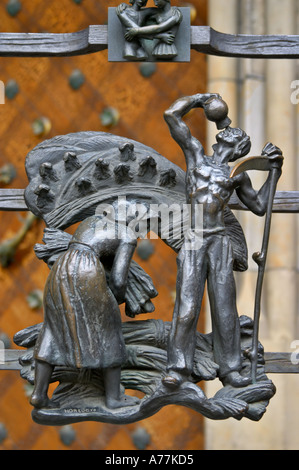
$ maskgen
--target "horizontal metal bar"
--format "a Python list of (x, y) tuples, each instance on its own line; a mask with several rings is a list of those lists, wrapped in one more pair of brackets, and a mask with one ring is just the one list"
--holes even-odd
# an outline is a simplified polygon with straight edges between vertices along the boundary
[[(299, 213), (299, 191), (277, 191), (274, 198), (273, 207), (273, 213)], [(229, 202), (229, 206), (231, 209), (248, 211), (248, 209), (239, 199), (234, 193)]]
[[(292, 353), (276, 352), (264, 352), (265, 366), (265, 373), (299, 373), (299, 362), (297, 365), (292, 359)], [(6, 349), (1, 351), (0, 364), (0, 370), (20, 370), (21, 366), (19, 362), (20, 357), (27, 351), (23, 350), (12, 350)]]
[(27, 351), (23, 350), (19, 350), (1, 349), (0, 352), (0, 371), (3, 370), (21, 370), (21, 366), (19, 362), (19, 358)]
[(299, 362), (296, 364), (297, 361), (292, 360), (292, 353), (273, 352), (264, 353), (265, 363), (265, 373), (299, 373)]
[(91, 25), (87, 28), (78, 32), (68, 33), (0, 33), (0, 56), (5, 57), (51, 57), (83, 55), (104, 50), (108, 48), (108, 29), (106, 25), (98, 26)]
[[(85, 29), (77, 32), (67, 33), (0, 33), (0, 57), (51, 57), (82, 55), (102, 51), (108, 48), (108, 27), (104, 25), (91, 25)], [(299, 57), (299, 35), (232, 35), (219, 32), (208, 26), (191, 26), (191, 42), (190, 47), (198, 52), (210, 55), (232, 57), (255, 58), (276, 58), (293, 59)]]
[[(28, 211), (24, 198), (24, 189), (0, 189), (0, 211)], [(282, 213), (299, 213), (299, 191), (277, 191), (274, 199), (273, 212)], [(229, 203), (230, 209), (241, 210), (248, 210), (246, 206), (242, 204), (235, 194), (231, 198)]]
[(283, 58), (287, 59), (299, 57), (299, 35), (244, 35), (240, 34), (236, 35), (222, 33), (217, 31), (210, 27), (203, 27), (191, 26), (191, 48), (203, 53), (210, 55), (232, 57), (255, 58)]
[(22, 189), (0, 189), (0, 210), (3, 211), (27, 211), (28, 209), (24, 199), (24, 190)]

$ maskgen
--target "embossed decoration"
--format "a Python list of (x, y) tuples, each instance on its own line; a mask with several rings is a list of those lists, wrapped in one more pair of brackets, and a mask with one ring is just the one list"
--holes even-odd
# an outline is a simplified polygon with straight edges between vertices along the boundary
[(180, 8), (171, 6), (170, 0), (155, 0), (156, 8), (146, 8), (147, 0), (131, 0), (129, 4), (122, 3), (117, 8), (109, 8), (108, 17), (108, 57), (109, 61), (142, 61), (150, 62), (155, 61), (163, 61), (190, 62), (190, 57), (191, 30), (190, 28), (190, 8)]
[[(24, 194), (28, 209), (46, 222), (43, 243), (34, 246), (37, 257), (47, 263), (50, 271), (44, 292), (44, 322), (16, 333), (14, 340), (17, 345), (28, 349), (20, 358), (21, 376), (35, 387), (30, 401), (34, 408), (32, 416), (40, 424), (63, 425), (85, 420), (101, 421), (119, 424), (137, 421), (152, 415), (164, 406), (174, 404), (190, 407), (210, 419), (245, 418), (257, 421), (262, 417), (276, 388), (266, 375), (263, 346), (258, 342), (259, 300), (268, 244), (271, 212), (275, 188), (280, 175), (283, 158), (280, 149), (269, 143), (264, 147), (261, 156), (242, 159), (232, 170), (227, 164), (247, 155), (251, 145), (249, 137), (240, 129), (231, 128), (227, 105), (219, 95), (207, 93), (180, 98), (164, 114), (172, 136), (183, 150), (187, 167), (185, 172), (151, 148), (132, 140), (102, 132), (84, 132), (56, 137), (41, 143), (30, 152), (25, 160), (29, 183)], [(176, 301), (170, 322), (148, 318), (155, 308), (154, 299), (158, 293), (149, 275), (132, 259), (138, 240), (143, 238), (152, 231), (177, 253), (177, 280)], [(233, 272), (247, 270), (247, 246), (241, 226), (227, 205), (234, 190), (245, 205), (260, 217), (267, 212), (262, 250), (253, 256), (259, 266), (254, 320), (238, 314)], [(211, 157), (206, 156), (200, 143), (191, 134), (182, 117), (194, 108), (202, 108), (219, 130)], [(197, 333), (196, 328), (206, 280), (208, 287), (212, 319), (212, 332), (208, 334)], [(249, 169), (268, 171), (270, 176), (258, 191), (253, 189), (247, 173)], [(212, 397), (207, 397), (200, 386), (200, 382), (218, 379), (223, 387)], [(119, 308), (123, 303), (127, 316), (136, 320), (122, 323)], [(52, 397), (48, 397), (48, 389), (51, 382), (59, 382)], [(64, 231), (80, 221), (73, 234)], [(138, 391), (138, 397), (131, 394), (127, 390)]]

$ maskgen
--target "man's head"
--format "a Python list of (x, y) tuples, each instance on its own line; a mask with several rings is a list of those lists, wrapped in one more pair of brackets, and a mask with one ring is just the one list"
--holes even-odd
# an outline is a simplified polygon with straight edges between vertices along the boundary
[(229, 159), (231, 162), (245, 156), (249, 153), (251, 146), (251, 142), (249, 137), (242, 129), (238, 128), (232, 128), (228, 127), (216, 135), (216, 139), (219, 144), (224, 144), (232, 148), (232, 153)]

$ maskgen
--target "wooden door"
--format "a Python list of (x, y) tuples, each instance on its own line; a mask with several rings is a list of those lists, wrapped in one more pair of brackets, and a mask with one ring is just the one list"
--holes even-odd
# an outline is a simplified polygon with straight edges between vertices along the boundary
[[(108, 63), (108, 55), (105, 51), (87, 56), (67, 58), (0, 58), (0, 78), (7, 87), (6, 103), (0, 106), (0, 162), (1, 172), (6, 164), (12, 164), (17, 173), (9, 184), (2, 179), (1, 188), (26, 188), (27, 182), (24, 167), (25, 155), (42, 140), (58, 135), (85, 130), (106, 131), (137, 140), (152, 147), (184, 169), (183, 154), (171, 138), (163, 117), (163, 111), (180, 96), (206, 91), (206, 57), (193, 51), (189, 64), (158, 64), (153, 71), (134, 63)], [(148, 437), (147, 450), (203, 449), (203, 420), (200, 415), (184, 407), (169, 406), (142, 422), (129, 425), (116, 425), (88, 422), (74, 425), (70, 428), (46, 427), (35, 424), (31, 418), (31, 407), (27, 399), (31, 390), (15, 371), (0, 372), (0, 449), (12, 450), (97, 449), (129, 450), (144, 445), (147, 440), (135, 441), (136, 430)], [(41, 306), (32, 307), (27, 297), (36, 291), (42, 291), (49, 269), (34, 256), (33, 244), (41, 242), (44, 224), (36, 219), (16, 250), (8, 265), (0, 267), (1, 296), (0, 307), (0, 338), (13, 349), (13, 335), (19, 330), (44, 320)], [(107, 8), (119, 4), (114, 1), (82, 0), (22, 1), (20, 11), (13, 17), (7, 11), (7, 0), (0, 0), (1, 32), (71, 32), (83, 29), (90, 24), (104, 24), (107, 20)], [(174, 253), (159, 241), (152, 241), (150, 255), (142, 249), (135, 258), (151, 275), (159, 292), (153, 317), (171, 321), (175, 295), (176, 262)], [(26, 213), (0, 212), (0, 239), (2, 243), (19, 232), (27, 217)], [(194, 134), (203, 142), (205, 134), (204, 116), (191, 114), (187, 118)], [(194, 0), (193, 5), (197, 13), (193, 24), (206, 25), (206, 1)], [(109, 106), (117, 110), (118, 118), (114, 125), (106, 127), (102, 114)], [(49, 120), (50, 128), (45, 135), (37, 135), (42, 117)], [(186, 2), (174, 2), (175, 6), (186, 6)]]

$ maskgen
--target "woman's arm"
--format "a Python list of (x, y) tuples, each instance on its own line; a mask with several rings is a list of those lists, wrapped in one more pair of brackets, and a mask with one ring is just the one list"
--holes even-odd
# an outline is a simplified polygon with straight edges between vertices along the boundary
[(110, 287), (115, 297), (119, 303), (123, 303), (125, 298), (126, 288), (128, 275), (133, 255), (137, 244), (137, 240), (132, 240), (128, 241), (124, 240), (121, 240), (115, 256), (112, 268), (110, 275)]
[(180, 10), (176, 9), (171, 17), (167, 20), (159, 24), (146, 26), (142, 27), (133, 28), (125, 33), (125, 38), (128, 40), (132, 40), (136, 36), (140, 37), (149, 36), (154, 36), (157, 34), (162, 33), (167, 31), (174, 26), (180, 23), (182, 19), (182, 15)]

